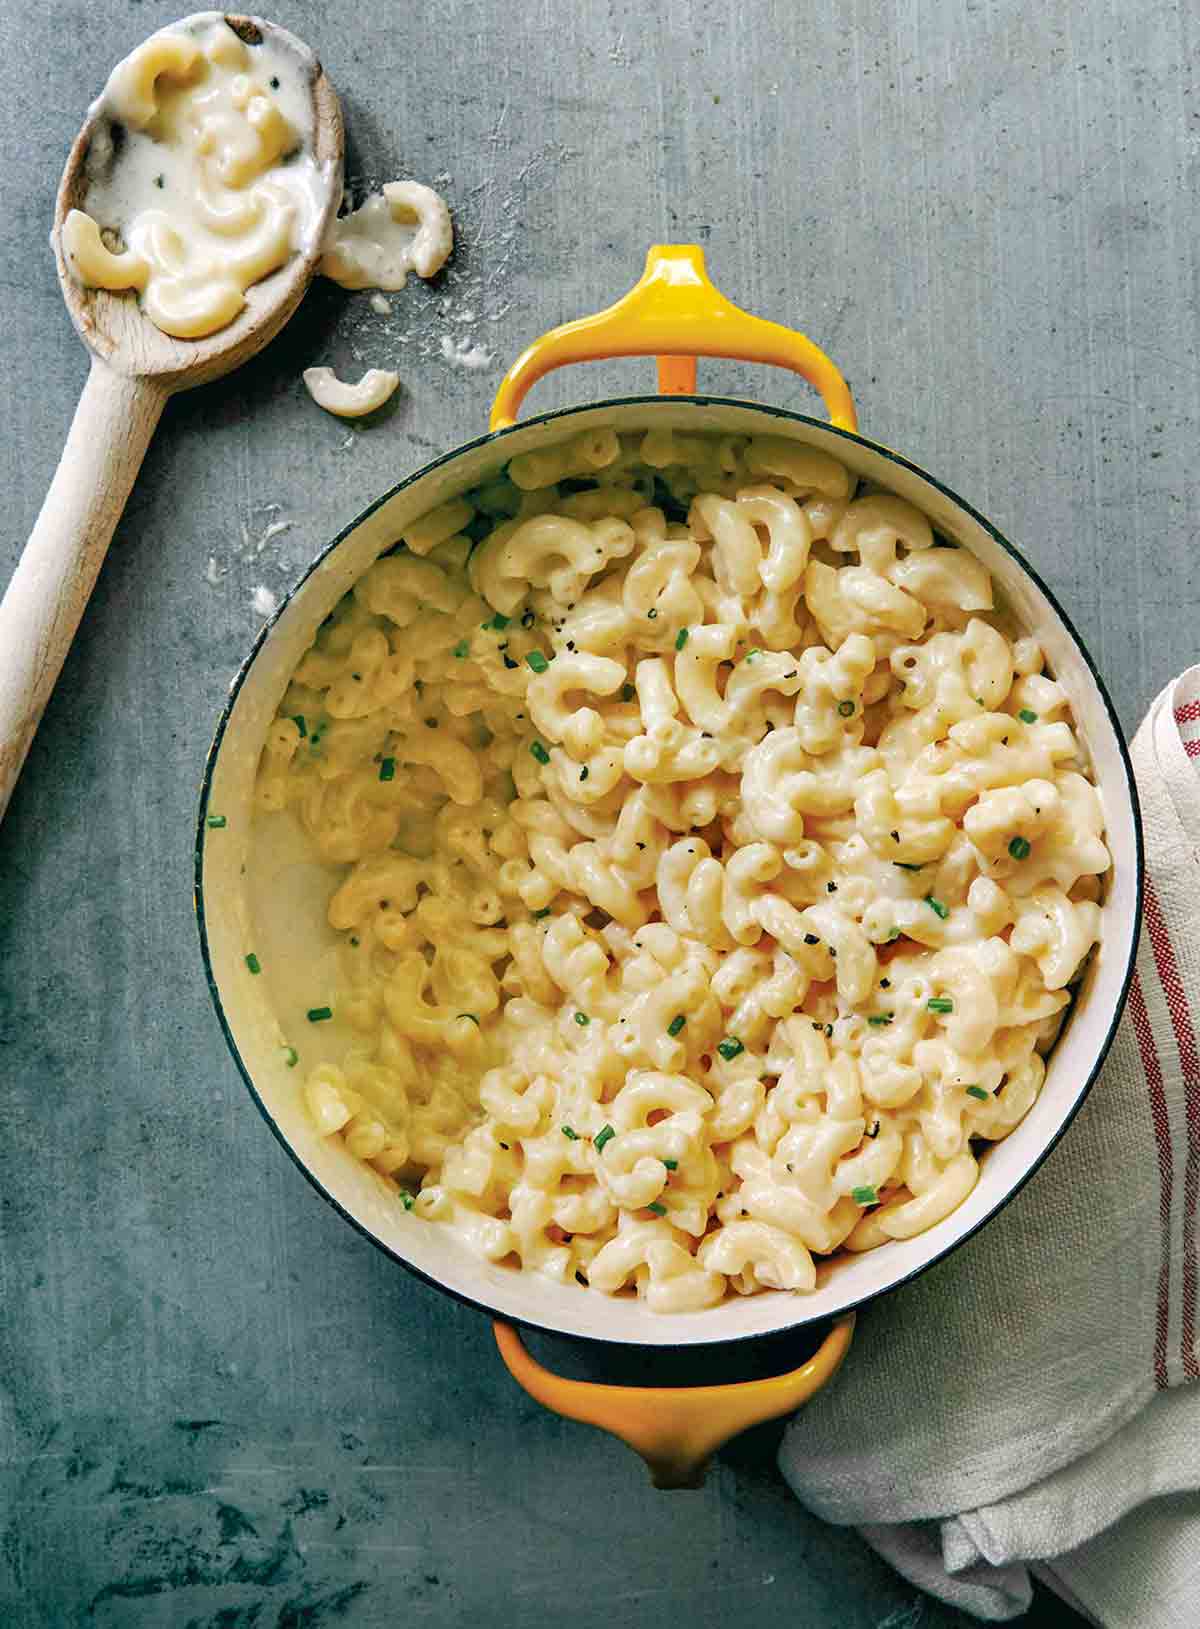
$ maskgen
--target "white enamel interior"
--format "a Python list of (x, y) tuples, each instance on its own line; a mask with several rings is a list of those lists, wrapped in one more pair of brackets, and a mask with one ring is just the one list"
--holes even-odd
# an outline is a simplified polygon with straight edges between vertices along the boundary
[[(998, 1207), (1046, 1152), (1081, 1099), (1103, 1053), (1124, 989), (1136, 932), (1138, 841), (1126, 762), (1105, 698), (1076, 639), (1036, 582), (976, 518), (932, 481), (869, 444), (816, 423), (748, 404), (669, 398), (602, 404), (531, 422), (430, 468), (362, 517), (306, 579), (270, 624), (237, 689), (214, 761), (205, 809), (226, 815), (226, 829), (200, 829), (203, 923), (218, 1006), (245, 1074), (279, 1134), (319, 1187), (377, 1243), (443, 1287), (515, 1320), (578, 1336), (649, 1345), (698, 1344), (774, 1332), (828, 1316), (886, 1291), (950, 1249)], [(1104, 935), (1032, 1111), (1009, 1138), (986, 1152), (977, 1189), (951, 1217), (916, 1238), (825, 1264), (813, 1294), (765, 1293), (687, 1315), (654, 1315), (634, 1298), (614, 1298), (473, 1259), (449, 1232), (406, 1213), (376, 1174), (312, 1130), (299, 1097), (303, 1070), (285, 1067), (281, 1032), (312, 1050), (314, 1028), (302, 1019), (312, 984), (278, 977), (278, 968), (321, 928), (321, 884), (278, 843), (250, 845), (251, 792), (262, 740), (290, 675), (323, 618), (363, 572), (417, 516), (492, 475), (512, 456), (602, 426), (781, 435), (825, 449), (863, 476), (907, 498), (927, 513), (940, 532), (978, 555), (1026, 628), (1038, 634), (1054, 674), (1068, 691), (1103, 799), (1115, 869), (1104, 910)], [(251, 948), (261, 957), (265, 976), (252, 977), (243, 960)], [(262, 1137), (248, 1111), (243, 1135)], [(263, 1141), (262, 1159), (275, 1157)]]

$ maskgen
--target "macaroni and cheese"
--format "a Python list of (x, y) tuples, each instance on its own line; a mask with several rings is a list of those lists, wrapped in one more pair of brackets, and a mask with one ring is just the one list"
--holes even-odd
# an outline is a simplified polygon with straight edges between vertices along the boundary
[(327, 916), (340, 941), (340, 992), (307, 1016), (342, 1029), (337, 1062), (306, 1063), (304, 1036), (288, 1043), (314, 1123), (395, 1186), (398, 1202), (484, 1256), (609, 1294), (634, 1290), (657, 1312), (707, 1308), (730, 1292), (814, 1289), (819, 1259), (911, 1236), (947, 1217), (978, 1180), (977, 1149), (1010, 1133), (1035, 1101), (1074, 980), (1100, 932), (1100, 881), (1110, 865), (1101, 807), (1062, 692), (1035, 642), (995, 611), (988, 573), (899, 497), (863, 491), (833, 457), (785, 439), (597, 432), (512, 459), (504, 476), (425, 515), (337, 606), (293, 676), (266, 741), (256, 790), (261, 811), (295, 811), (318, 857), (337, 871)]
[(246, 290), (282, 266), (298, 250), (312, 246), (333, 176), (313, 158), (311, 94), (297, 59), (268, 36), (248, 46), (219, 13), (205, 13), (152, 35), (114, 69), (98, 104), (100, 117), (88, 159), (87, 211), (72, 209), (62, 225), (62, 249), (71, 275), (83, 286), (139, 291), (144, 313), (165, 333), (184, 338), (201, 338), (229, 324), (246, 305)]
[(377, 410), (387, 402), (399, 387), (399, 377), (394, 371), (371, 368), (355, 383), (343, 382), (330, 367), (314, 367), (304, 370), (302, 377), (307, 390), (314, 401), (327, 412), (340, 417), (360, 417)]
[(359, 208), (333, 222), (318, 271), (347, 289), (375, 288), (392, 291), (404, 288), (409, 272), (429, 280), (442, 268), (453, 248), (453, 229), (449, 209), (439, 194), (424, 184), (409, 180), (385, 183), (381, 193), (371, 194)]

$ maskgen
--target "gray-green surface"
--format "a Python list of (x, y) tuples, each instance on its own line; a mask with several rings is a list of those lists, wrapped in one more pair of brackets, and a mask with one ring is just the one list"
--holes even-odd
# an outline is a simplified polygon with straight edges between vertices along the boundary
[[(227, 685), (257, 626), (253, 588), (279, 590), (366, 501), (420, 461), (479, 430), (506, 361), (549, 324), (605, 304), (635, 280), (648, 241), (701, 240), (719, 285), (747, 308), (808, 329), (845, 367), (868, 431), (926, 464), (1008, 530), (1062, 596), (1133, 728), (1154, 690), (1196, 655), (1197, 322), (1195, 8), (1183, 0), (1132, 8), (1048, 0), (750, 0), (734, 10), (704, 1), (332, 7), (286, 0), (274, 15), (316, 45), (347, 104), (354, 186), (408, 174), (443, 183), (461, 239), (453, 264), (435, 286), (410, 285), (384, 320), (360, 297), (318, 288), (282, 340), (242, 375), (169, 407), (0, 836), (0, 1614), (6, 1624), (283, 1629), (302, 1624), (507, 1626), (567, 1617), (580, 1629), (665, 1623), (945, 1629), (968, 1621), (921, 1599), (849, 1534), (827, 1530), (801, 1512), (772, 1471), (769, 1434), (728, 1450), (699, 1494), (656, 1495), (618, 1444), (541, 1412), (506, 1380), (482, 1318), (424, 1289), (358, 1239), (308, 1188), (259, 1121), (223, 1047), (201, 976), (190, 901), (191, 827), (204, 750)], [(86, 367), (62, 308), (45, 239), (67, 141), (112, 61), (172, 14), (168, 5), (49, 3), (0, 9), (0, 257), (4, 290), (3, 581), (39, 508)], [(397, 367), (404, 391), (379, 425), (351, 433), (308, 402), (298, 369), (314, 362)], [(649, 381), (649, 365), (629, 362), (562, 376), (538, 388), (537, 402), (569, 401)], [(715, 363), (701, 377), (718, 389), (804, 406), (799, 382)], [(496, 365), (473, 373), (442, 358), (443, 335), (485, 344)], [(1029, 1622), (1075, 1621), (1044, 1602)]]

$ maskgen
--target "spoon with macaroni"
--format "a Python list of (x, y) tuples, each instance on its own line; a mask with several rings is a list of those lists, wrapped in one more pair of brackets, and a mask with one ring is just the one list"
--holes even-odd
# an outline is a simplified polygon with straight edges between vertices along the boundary
[(339, 100), (314, 53), (291, 33), (263, 19), (208, 11), (160, 29), (117, 65), (73, 144), (58, 192), (51, 238), (68, 312), (92, 355), (91, 368), (49, 491), (0, 607), (0, 813), (2, 817), (160, 415), (170, 394), (217, 379), (257, 354), (291, 317), (315, 273), (342, 191), (343, 129)]

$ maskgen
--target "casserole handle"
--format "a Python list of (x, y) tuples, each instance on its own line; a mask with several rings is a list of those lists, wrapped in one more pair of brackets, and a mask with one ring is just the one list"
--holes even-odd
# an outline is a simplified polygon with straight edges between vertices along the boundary
[(853, 431), (857, 423), (853, 398), (842, 375), (830, 358), (802, 333), (743, 312), (716, 289), (706, 274), (703, 249), (695, 245), (657, 245), (650, 248), (643, 277), (627, 295), (603, 311), (554, 328), (530, 344), (508, 372), (495, 397), (490, 423), (493, 430), (511, 426), (531, 385), (550, 371), (575, 362), (653, 354), (658, 357), (658, 389), (663, 394), (690, 394), (696, 391), (696, 356), (715, 356), (776, 365), (803, 375), (823, 397), (833, 426)]
[(707, 1461), (720, 1446), (752, 1425), (792, 1412), (832, 1378), (848, 1351), (856, 1319), (853, 1312), (835, 1323), (815, 1354), (802, 1367), (782, 1375), (736, 1384), (681, 1388), (659, 1387), (626, 1387), (576, 1381), (553, 1374), (531, 1356), (514, 1327), (498, 1320), (492, 1325), (500, 1353), (512, 1376), (534, 1399), (559, 1415), (594, 1425), (620, 1438), (644, 1459), (658, 1489), (700, 1487)]

